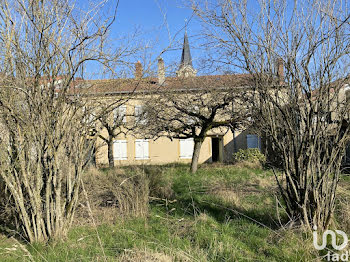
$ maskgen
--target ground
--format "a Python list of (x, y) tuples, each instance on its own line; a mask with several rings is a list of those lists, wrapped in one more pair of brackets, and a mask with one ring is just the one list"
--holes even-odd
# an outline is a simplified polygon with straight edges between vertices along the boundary
[[(148, 216), (142, 218), (134, 217), (120, 217), (117, 213), (113, 223), (99, 223), (95, 226), (91, 224), (75, 223), (66, 240), (45, 245), (31, 245), (0, 235), (0, 261), (150, 261), (292, 261), (321, 261), (320, 254), (315, 251), (312, 244), (312, 235), (297, 229), (292, 230), (284, 227), (288, 220), (282, 208), (275, 203), (278, 193), (272, 171), (256, 167), (203, 165), (195, 176), (188, 171), (188, 165), (175, 165), (143, 167), (143, 171), (150, 179), (150, 204)], [(343, 178), (341, 190), (341, 205), (347, 204), (346, 197), (348, 181)], [(132, 167), (124, 167), (123, 172), (134, 172)], [(344, 212), (337, 212), (338, 217), (344, 217)]]

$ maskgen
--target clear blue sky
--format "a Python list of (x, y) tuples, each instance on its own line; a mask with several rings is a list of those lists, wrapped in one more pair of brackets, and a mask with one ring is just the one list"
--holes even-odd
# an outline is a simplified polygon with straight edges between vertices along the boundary
[[(116, 23), (112, 29), (116, 31), (127, 32), (132, 30), (136, 27), (139, 27), (144, 33), (144, 39), (146, 39), (157, 44), (158, 51), (160, 51), (168, 46), (170, 42), (168, 33), (165, 22), (167, 23), (171, 38), (175, 38), (175, 47), (182, 43), (184, 32), (185, 18), (188, 22), (187, 29), (190, 39), (190, 43), (194, 45), (195, 39), (191, 40), (198, 33), (199, 27), (198, 23), (192, 18), (192, 11), (188, 8), (184, 7), (184, 3), (189, 1), (177, 0), (120, 0), (119, 5)], [(169, 51), (171, 57), (178, 57), (179, 60), (181, 56), (181, 50), (175, 50), (173, 51)], [(165, 14), (166, 21), (164, 18)]]
[[(168, 48), (162, 55), (165, 62), (166, 66), (180, 62), (181, 54), (181, 50), (185, 28), (185, 21), (187, 21), (187, 29), (194, 66), (196, 66), (196, 59), (199, 55), (200, 51), (196, 49), (197, 38), (200, 28), (199, 23), (193, 18), (191, 9), (184, 6), (189, 1), (179, 0), (120, 0), (118, 8), (116, 21), (112, 27), (111, 32), (111, 37), (116, 39), (134, 32), (136, 27), (140, 33), (139, 37), (145, 46), (151, 46), (149, 51), (152, 55), (153, 60), (165, 49), (171, 44), (171, 48)], [(104, 7), (106, 12), (110, 11), (111, 6), (116, 3), (112, 1), (108, 5)], [(144, 61), (141, 53), (138, 57), (133, 57), (132, 59)], [(79, 1), (83, 4), (83, 0)]]

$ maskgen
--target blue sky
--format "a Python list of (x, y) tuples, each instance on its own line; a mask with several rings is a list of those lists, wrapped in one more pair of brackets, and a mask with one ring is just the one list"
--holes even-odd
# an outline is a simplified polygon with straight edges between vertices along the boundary
[[(192, 11), (188, 8), (184, 7), (183, 1), (179, 0), (120, 0), (119, 5), (117, 19), (116, 23), (113, 28), (116, 32), (120, 30), (126, 32), (131, 31), (134, 27), (138, 27), (145, 32), (144, 38), (150, 41), (157, 41), (157, 49), (161, 50), (169, 45), (169, 35), (166, 26), (168, 26), (171, 38), (175, 38), (175, 42), (182, 42), (184, 31), (185, 19), (187, 19), (188, 23), (187, 29), (190, 39), (193, 34), (197, 34), (199, 29), (198, 23), (193, 19), (191, 19), (192, 15)], [(181, 56), (181, 50), (179, 51), (172, 51), (174, 57)], [(166, 18), (166, 22), (164, 19), (164, 14)]]
[[(199, 23), (192, 17), (192, 11), (184, 6), (185, 1), (181, 0), (120, 0), (118, 8), (116, 21), (112, 27), (111, 32), (111, 38), (118, 38), (127, 35), (135, 31), (136, 27), (141, 34), (139, 36), (143, 44), (151, 47), (149, 51), (153, 60), (165, 49), (167, 50), (162, 55), (166, 65), (168, 65), (180, 62), (181, 54), (181, 50), (185, 28), (185, 21), (187, 21), (187, 30), (191, 47), (191, 51), (194, 64), (196, 67), (196, 59), (199, 55), (199, 52), (194, 45), (198, 42), (196, 39), (200, 29)], [(143, 61), (142, 53), (140, 58), (136, 56), (131, 59)], [(104, 7), (108, 13), (112, 1), (108, 6)], [(166, 48), (171, 44), (171, 48)]]

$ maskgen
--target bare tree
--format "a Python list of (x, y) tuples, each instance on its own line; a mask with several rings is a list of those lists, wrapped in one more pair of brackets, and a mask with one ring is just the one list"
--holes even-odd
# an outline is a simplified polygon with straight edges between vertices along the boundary
[[(135, 98), (140, 90), (148, 87), (151, 83), (147, 78), (143, 80), (142, 76), (151, 72), (147, 67), (153, 64), (149, 60), (149, 64), (144, 71), (140, 61), (135, 64), (134, 78), (122, 78), (107, 80), (98, 80), (94, 86), (93, 90), (89, 90), (88, 95), (92, 95), (92, 97), (88, 96), (86, 98), (88, 102), (87, 110), (90, 111), (91, 118), (95, 132), (95, 136), (102, 140), (102, 144), (96, 143), (100, 146), (107, 145), (108, 163), (109, 167), (114, 167), (114, 139), (123, 134), (126, 136), (129, 132), (136, 128), (137, 124), (135, 121), (131, 121), (130, 117), (135, 117), (134, 112), (128, 112), (127, 109), (129, 101)], [(122, 51), (127, 53), (126, 56), (136, 55), (137, 53), (146, 49), (150, 49), (150, 45), (146, 48), (139, 46), (132, 48), (127, 44)], [(120, 67), (128, 66), (128, 63), (124, 60), (119, 59)], [(119, 71), (117, 75), (122, 76), (125, 75)], [(137, 40), (133, 37), (134, 42)]]
[(258, 114), (256, 122), (271, 142), (276, 154), (281, 155), (283, 176), (276, 176), (288, 215), (294, 221), (300, 222), (310, 229), (314, 226), (325, 230), (331, 221), (335, 206), (336, 190), (340, 175), (340, 168), (345, 146), (349, 138), (349, 106), (346, 102), (345, 88), (349, 80), (349, 21), (350, 15), (346, 2), (340, 1), (252, 1), (236, 1), (224, 0), (217, 3), (198, 4), (193, 2), (193, 9), (204, 24), (209, 44), (217, 51), (216, 56), (221, 61), (250, 74), (254, 79), (254, 90), (257, 95), (256, 106)]
[(163, 136), (173, 139), (181, 139), (194, 138), (194, 147), (191, 165), (191, 173), (197, 172), (201, 146), (208, 133), (218, 131), (233, 129), (240, 129), (249, 117), (251, 112), (249, 108), (249, 95), (242, 95), (247, 92), (244, 87), (250, 80), (245, 76), (236, 76), (225, 76), (181, 77), (169, 81), (166, 86), (160, 87), (156, 94), (145, 101), (144, 117), (153, 124), (146, 124), (142, 127), (142, 131), (152, 138)]
[(43, 242), (53, 238), (63, 237), (71, 225), (77, 201), (82, 172), (86, 162), (87, 154), (94, 142), (90, 138), (90, 126), (85, 123), (89, 116), (82, 110), (85, 102), (81, 100), (79, 93), (83, 86), (77, 76), (83, 76), (88, 61), (100, 62), (107, 68), (112, 68), (115, 55), (105, 52), (108, 30), (114, 19), (114, 13), (105, 19), (99, 19), (98, 14), (105, 1), (93, 4), (89, 13), (75, 8), (75, 4), (69, 1), (51, 0), (38, 1), (24, 0), (15, 1), (2, 1), (0, 9), (0, 61), (3, 69), (0, 84), (0, 121), (2, 136), (0, 142), (0, 176), (6, 190), (7, 201), (12, 204), (15, 210), (11, 218), (12, 225), (25, 238), (31, 242)]
[[(117, 136), (122, 134), (126, 135), (128, 131), (126, 127), (126, 109), (125, 104), (127, 101), (116, 99), (118, 100), (99, 107), (100, 111), (96, 117), (98, 121), (97, 125), (100, 125), (101, 129), (98, 133), (98, 137), (107, 145), (108, 159), (108, 163), (109, 167), (114, 167), (114, 151), (113, 144), (114, 140)], [(107, 132), (103, 134), (103, 128)]]

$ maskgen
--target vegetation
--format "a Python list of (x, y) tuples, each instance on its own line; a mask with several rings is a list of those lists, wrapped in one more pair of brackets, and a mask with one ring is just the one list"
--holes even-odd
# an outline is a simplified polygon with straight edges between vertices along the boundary
[[(163, 136), (172, 139), (176, 138), (181, 139), (193, 138), (194, 146), (191, 162), (191, 172), (196, 173), (202, 145), (208, 134), (225, 134), (228, 130), (241, 129), (246, 124), (251, 112), (250, 108), (251, 98), (245, 90), (234, 88), (226, 83), (231, 83), (226, 77), (222, 79), (206, 77), (179, 77), (178, 82), (172, 84), (185, 87), (190, 90), (187, 94), (174, 95), (176, 91), (169, 89), (158, 93), (148, 98), (145, 103), (145, 114), (152, 125), (143, 126), (143, 133), (153, 138)], [(247, 85), (249, 82), (247, 78), (243, 78), (235, 85)]]
[(336, 198), (336, 191), (339, 179), (341, 162), (350, 133), (349, 116), (349, 104), (346, 100), (345, 87), (349, 80), (349, 28), (350, 13), (343, 1), (312, 0), (308, 1), (268, 1), (225, 0), (217, 2), (211, 1), (205, 2), (193, 0), (190, 5), (203, 23), (208, 48), (212, 49), (214, 55), (208, 59), (213, 62), (217, 57), (223, 65), (229, 64), (234, 70), (250, 74), (254, 80), (254, 89), (256, 97), (254, 126), (260, 128), (260, 132), (271, 140), (273, 151), (280, 156), (284, 176), (279, 179), (279, 187), (289, 215), (298, 224), (302, 224), (311, 231), (315, 226), (320, 230), (326, 230), (332, 221)]
[[(259, 168), (242, 168), (235, 166), (201, 166), (195, 176), (189, 172), (188, 165), (170, 164), (166, 166), (127, 167), (117, 170), (91, 171), (94, 175), (112, 181), (111, 176), (131, 177), (137, 174), (144, 174), (149, 178), (150, 198), (148, 216), (123, 216), (116, 208), (114, 212), (114, 220), (101, 220), (94, 225), (89, 219), (79, 219), (74, 222), (75, 226), (70, 230), (66, 240), (53, 242), (47, 245), (39, 244), (21, 244), (15, 239), (2, 237), (0, 244), (0, 261), (18, 261), (18, 257), (31, 261), (229, 261), (317, 261), (322, 259), (312, 246), (312, 236), (300, 228), (290, 229), (284, 227), (289, 220), (286, 213), (281, 205), (276, 206), (276, 196), (278, 192), (273, 172)], [(344, 212), (349, 203), (344, 201), (338, 213), (343, 222), (348, 220)], [(349, 181), (343, 180), (341, 188), (348, 189)], [(105, 211), (110, 207), (100, 207), (101, 214)], [(93, 203), (93, 192), (88, 196)], [(86, 189), (90, 182), (85, 181)], [(98, 187), (100, 193), (102, 181)], [(109, 190), (114, 187), (108, 184)], [(119, 178), (114, 181), (124, 181)], [(344, 192), (344, 199), (348, 197)], [(113, 214), (109, 211), (108, 216)]]
[(266, 162), (266, 158), (264, 154), (257, 148), (250, 148), (248, 149), (241, 149), (237, 152), (233, 154), (233, 158), (235, 162), (246, 162), (259, 163), (263, 164)]
[(0, 84), (0, 128), (1, 132), (0, 147), (0, 187), (1, 191), (0, 208), (0, 223), (5, 224), (8, 229), (15, 230), (30, 242), (46, 242), (55, 238), (63, 239), (71, 225), (78, 199), (81, 177), (94, 141), (89, 139), (90, 127), (87, 123), (89, 116), (82, 111), (84, 102), (73, 90), (79, 86), (77, 79), (83, 77), (86, 66), (89, 62), (111, 68), (116, 55), (110, 55), (110, 47), (106, 42), (107, 32), (115, 17), (114, 9), (103, 14), (100, 9), (107, 1), (93, 2), (90, 11), (76, 8), (74, 1), (47, 0), (43, 1), (20, 0), (18, 1), (3, 1), (0, 8), (0, 41), (1, 51), (0, 62), (2, 66)]

